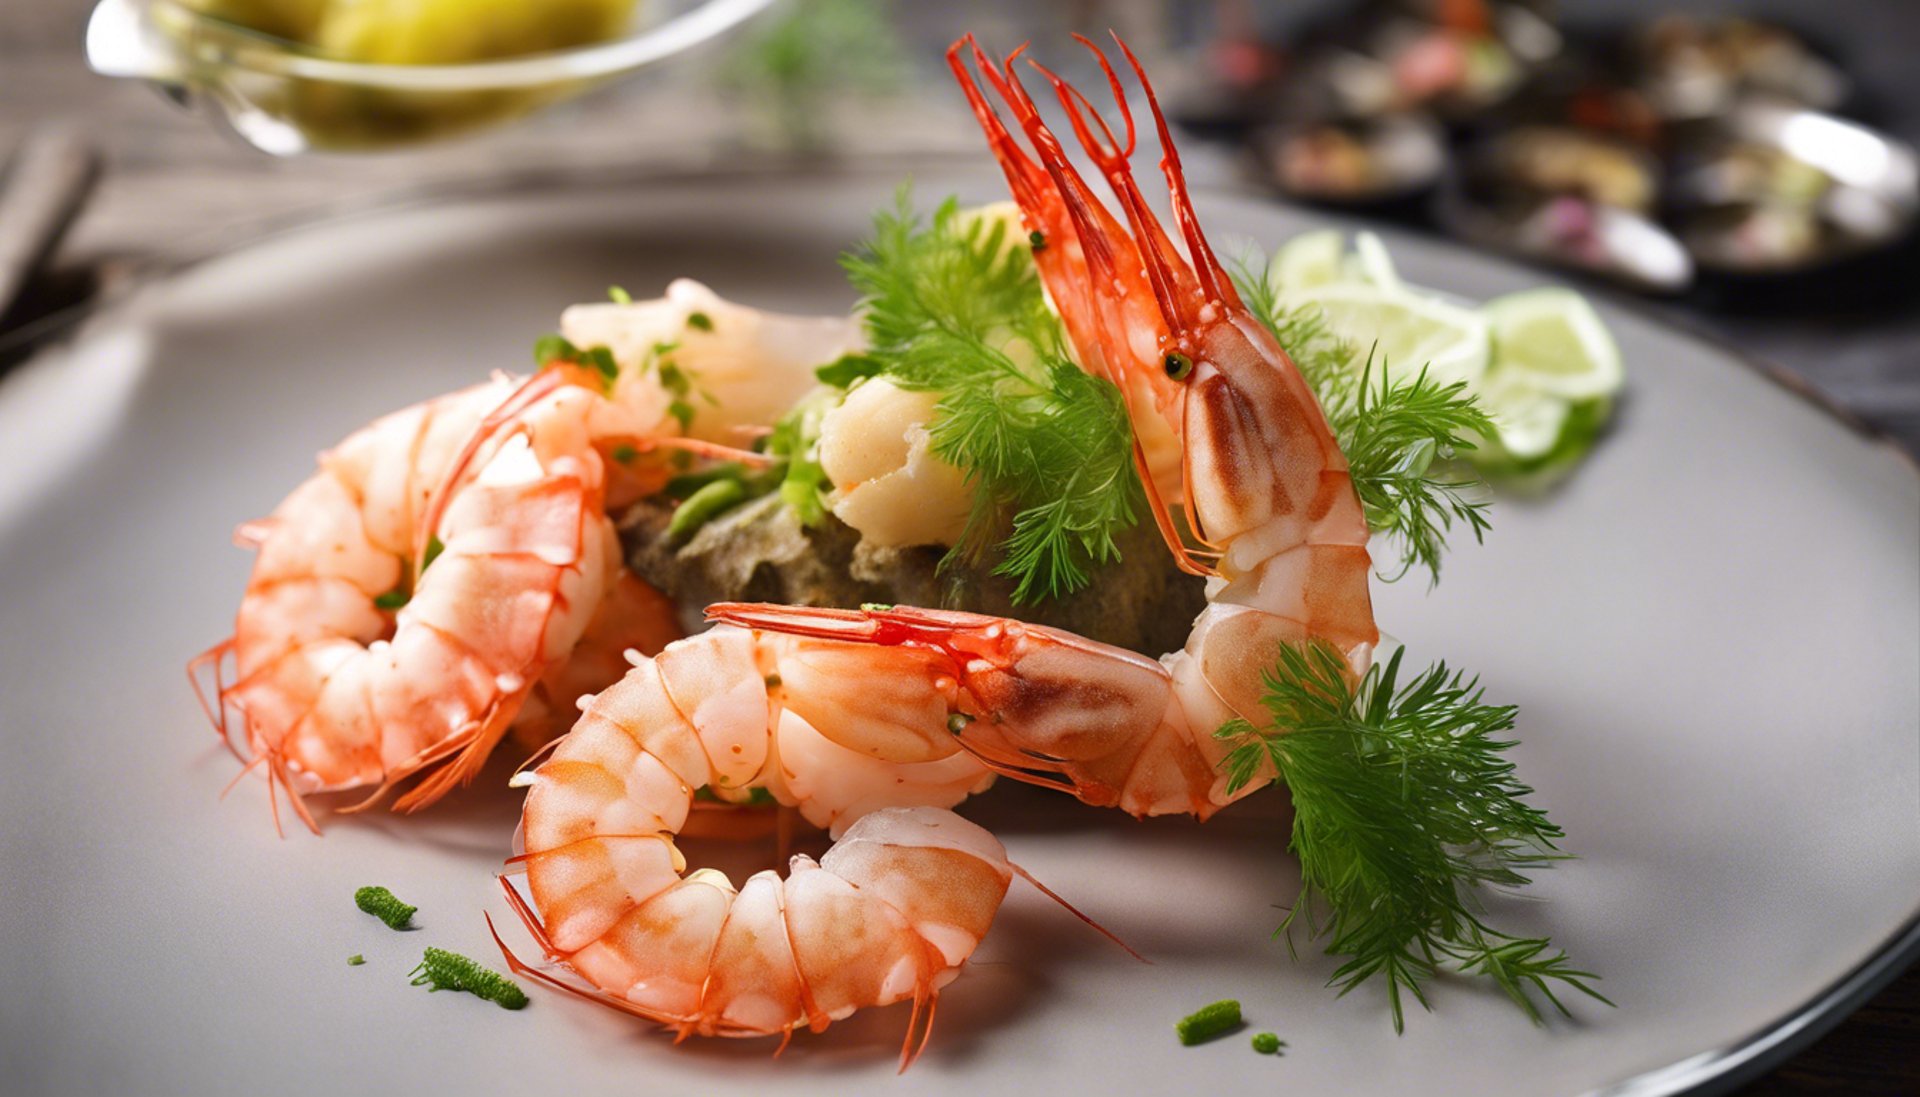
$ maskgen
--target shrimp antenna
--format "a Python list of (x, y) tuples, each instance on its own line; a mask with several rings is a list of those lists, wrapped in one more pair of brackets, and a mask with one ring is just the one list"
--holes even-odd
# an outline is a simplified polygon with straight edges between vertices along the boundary
[(1149, 964), (1153, 962), (1125, 943), (1121, 938), (1075, 907), (1061, 896), (1043, 884), (1020, 865), (1009, 861), (1009, 867), (1024, 880), (1087, 925), (1118, 946), (1141, 963)]

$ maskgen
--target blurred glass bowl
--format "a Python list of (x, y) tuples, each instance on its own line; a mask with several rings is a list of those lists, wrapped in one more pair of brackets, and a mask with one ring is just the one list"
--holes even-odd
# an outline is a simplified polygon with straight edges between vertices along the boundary
[(365, 150), (422, 142), (496, 124), (564, 100), (710, 40), (770, 6), (775, 0), (643, 0), (626, 35), (611, 40), (552, 52), (474, 63), (438, 65), (367, 64), (323, 56), (307, 46), (257, 32), (200, 13), (174, 0), (101, 0), (91, 16), (86, 44), (89, 65), (103, 75), (148, 80), (183, 105), (199, 105), (251, 145), (279, 156), (318, 150)]

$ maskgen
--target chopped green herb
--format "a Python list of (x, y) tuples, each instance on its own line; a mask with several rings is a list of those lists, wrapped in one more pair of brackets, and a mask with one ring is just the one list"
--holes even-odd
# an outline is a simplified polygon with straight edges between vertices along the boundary
[(780, 463), (771, 472), (777, 472), (779, 489), (783, 501), (807, 527), (818, 527), (827, 515), (826, 495), (832, 486), (818, 458), (817, 445), (825, 415), (837, 401), (837, 392), (822, 390), (800, 402), (776, 424), (767, 439), (766, 451)]
[(742, 482), (732, 479), (719, 479), (711, 482), (697, 490), (674, 510), (667, 527), (667, 536), (674, 541), (684, 540), (712, 519), (745, 499), (746, 492)]
[(348, 966), (360, 966), (366, 963), (364, 956), (361, 954), (353, 954), (347, 960)]
[(615, 303), (622, 305), (630, 305), (634, 302), (631, 295), (624, 287), (617, 285), (611, 285), (607, 292), (610, 299)]
[(410, 973), (417, 976), (411, 983), (416, 986), (426, 985), (433, 991), (448, 990), (463, 991), (493, 1002), (511, 1011), (526, 1007), (529, 1000), (522, 989), (504, 975), (484, 967), (463, 955), (428, 946), (420, 964)]
[(445, 551), (445, 545), (436, 533), (431, 536), (424, 552), (420, 570), (422, 574)]
[(556, 333), (549, 333), (537, 338), (534, 347), (534, 359), (537, 365), (544, 366), (556, 361), (575, 361), (579, 356), (579, 350), (567, 339)]
[(411, 919), (417, 908), (402, 902), (387, 888), (379, 886), (360, 887), (354, 894), (355, 905), (362, 911), (378, 918), (390, 927), (397, 930), (411, 928)]
[(1243, 1021), (1240, 1002), (1229, 999), (1215, 1002), (1201, 1008), (1178, 1022), (1175, 1027), (1180, 1043), (1187, 1046), (1193, 1046), (1216, 1038), (1242, 1025)]
[(680, 474), (669, 479), (662, 493), (671, 498), (684, 501), (701, 488), (720, 480), (735, 480), (745, 483), (748, 474), (745, 466), (738, 462), (721, 462)]
[(384, 610), (393, 611), (405, 606), (410, 599), (410, 593), (403, 587), (397, 587), (375, 597), (374, 602), (375, 607)]
[(847, 354), (829, 364), (816, 368), (815, 373), (818, 380), (839, 389), (848, 389), (856, 381), (877, 375), (885, 370), (885, 363), (869, 355), (859, 354)]
[(687, 321), (688, 327), (705, 332), (712, 332), (714, 328), (714, 322), (708, 314), (702, 311), (696, 311), (689, 314)]
[(639, 450), (631, 444), (621, 444), (614, 447), (611, 452), (612, 460), (622, 464), (629, 464), (639, 456)]
[(1597, 977), (1572, 965), (1546, 938), (1518, 938), (1493, 929), (1481, 917), (1481, 888), (1522, 888), (1530, 871), (1564, 858), (1553, 845), (1563, 832), (1523, 798), (1531, 794), (1505, 758), (1516, 708), (1485, 704), (1479, 683), (1437, 664), (1400, 686), (1401, 650), (1354, 685), (1339, 651), (1319, 641), (1280, 647), (1277, 663), (1261, 675), (1271, 726), (1258, 729), (1245, 720), (1230, 721), (1214, 735), (1232, 746), (1221, 762), (1232, 791), (1244, 786), (1265, 764), (1288, 786), (1295, 810), (1289, 846), (1301, 861), (1302, 891), (1275, 934), (1286, 936), (1302, 920), (1309, 939), (1326, 938), (1326, 952), (1346, 959), (1329, 980), (1343, 995), (1376, 975), (1385, 978), (1395, 1031), (1404, 1030), (1402, 990), (1427, 1008), (1423, 983), (1448, 968), (1489, 977), (1535, 1022), (1542, 1015), (1530, 992), (1539, 991), (1556, 1010), (1567, 1012), (1549, 984), (1556, 981), (1612, 1005), (1587, 983)]
[(1251, 1047), (1259, 1054), (1268, 1055), (1281, 1054), (1281, 1049), (1286, 1046), (1285, 1042), (1279, 1039), (1275, 1033), (1269, 1032), (1260, 1032), (1251, 1037)]
[(544, 368), (557, 363), (569, 363), (592, 367), (599, 373), (604, 383), (610, 386), (618, 378), (618, 367), (610, 349), (603, 345), (581, 349), (559, 334), (546, 334), (536, 340), (534, 351), (535, 362)]
[(902, 388), (938, 393), (937, 416), (929, 426), (935, 454), (967, 473), (975, 495), (969, 521), (949, 560), (979, 557), (996, 544), (1002, 558), (993, 570), (1014, 580), (1013, 602), (1023, 604), (1071, 593), (1089, 584), (1093, 567), (1118, 558), (1115, 534), (1132, 526), (1145, 503), (1133, 462), (1131, 427), (1118, 389), (1076, 367), (1066, 353), (1063, 329), (1046, 304), (1030, 251), (1005, 247), (1006, 223), (965, 222), (953, 198), (941, 204), (928, 224), (915, 215), (903, 188), (895, 207), (877, 214), (873, 239), (841, 261), (861, 297), (871, 355)]

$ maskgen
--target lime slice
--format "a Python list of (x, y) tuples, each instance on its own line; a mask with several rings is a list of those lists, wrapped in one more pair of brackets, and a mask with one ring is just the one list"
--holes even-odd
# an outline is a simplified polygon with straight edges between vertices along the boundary
[(1543, 392), (1519, 376), (1497, 371), (1476, 395), (1481, 408), (1494, 421), (1498, 437), (1492, 440), (1505, 456), (1517, 462), (1528, 462), (1550, 454), (1559, 442), (1570, 412), (1570, 403)]
[(1397, 272), (1383, 242), (1377, 235), (1371, 232), (1362, 232), (1356, 235), (1352, 265), (1359, 278), (1381, 289), (1396, 292), (1404, 292), (1407, 288)]
[(1317, 305), (1333, 334), (1354, 344), (1363, 363), (1370, 351), (1376, 363), (1384, 363), (1390, 378), (1412, 377), (1424, 366), (1435, 381), (1476, 383), (1488, 368), (1491, 344), (1488, 325), (1478, 312), (1434, 298), (1389, 290), (1365, 283), (1340, 283), (1284, 295), (1285, 306)]
[(1573, 402), (1611, 396), (1621, 388), (1624, 376), (1619, 349), (1590, 304), (1578, 294), (1562, 288), (1541, 288), (1494, 299), (1483, 308), (1492, 332), (1496, 375), (1522, 377), (1527, 385), (1543, 393)]
[(1283, 295), (1344, 280), (1343, 261), (1345, 250), (1343, 235), (1337, 230), (1325, 230), (1294, 236), (1277, 251), (1269, 264), (1267, 275), (1268, 285), (1278, 294)]

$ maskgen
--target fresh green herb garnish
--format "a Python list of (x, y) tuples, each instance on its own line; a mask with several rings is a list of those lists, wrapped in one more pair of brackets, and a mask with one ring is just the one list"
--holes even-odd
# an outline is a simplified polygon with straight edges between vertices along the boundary
[(402, 587), (397, 587), (375, 597), (373, 601), (376, 608), (391, 611), (404, 607), (410, 599), (410, 592)]
[(347, 960), (348, 966), (360, 966), (366, 963), (364, 956), (361, 954), (353, 954)]
[(390, 927), (397, 930), (411, 928), (411, 917), (418, 909), (401, 901), (388, 889), (380, 886), (369, 886), (357, 889), (354, 896), (355, 905), (362, 911), (378, 918)]
[(424, 552), (420, 570), (422, 575), (445, 550), (445, 544), (435, 533), (429, 536), (428, 543)]
[(847, 354), (827, 365), (819, 367), (814, 371), (817, 379), (826, 384), (839, 389), (849, 389), (855, 381), (878, 375), (885, 370), (885, 363), (874, 357), (862, 354)]
[(715, 517), (746, 499), (746, 490), (740, 479), (714, 479), (695, 491), (675, 508), (666, 528), (667, 537), (674, 542), (683, 541)]
[(610, 455), (615, 462), (622, 464), (629, 464), (639, 456), (639, 450), (631, 444), (619, 444), (612, 449)]
[(550, 333), (535, 340), (534, 357), (537, 364), (544, 368), (557, 362), (568, 363), (591, 367), (599, 374), (604, 384), (611, 386), (618, 376), (618, 367), (610, 349), (604, 346), (580, 348), (559, 334)]
[(687, 324), (691, 328), (705, 332), (713, 332), (714, 324), (710, 316), (702, 311), (693, 311), (687, 318)]
[(784, 502), (805, 526), (817, 528), (827, 517), (826, 494), (832, 486), (818, 458), (817, 445), (824, 417), (836, 402), (838, 394), (828, 390), (822, 390), (803, 399), (776, 423), (766, 440), (766, 452), (777, 461), (768, 473), (777, 477), (778, 489)]
[(631, 295), (623, 286), (613, 285), (608, 288), (608, 296), (614, 303), (622, 305), (631, 305), (634, 301)]
[(493, 1002), (511, 1011), (526, 1007), (529, 1000), (521, 988), (502, 974), (486, 968), (463, 955), (428, 946), (420, 964), (410, 973), (418, 976), (411, 981), (414, 986), (426, 985), (433, 991), (448, 990), (463, 991)]
[(1344, 994), (1377, 975), (1385, 978), (1395, 1031), (1403, 1030), (1402, 990), (1428, 1009), (1423, 982), (1448, 969), (1489, 977), (1536, 1023), (1542, 1016), (1530, 993), (1536, 990), (1563, 1015), (1567, 1012), (1549, 984), (1556, 981), (1607, 1003), (1587, 982), (1598, 977), (1576, 968), (1544, 938), (1518, 938), (1493, 929), (1481, 918), (1480, 888), (1525, 886), (1528, 872), (1564, 858), (1553, 845), (1563, 832), (1523, 798), (1531, 794), (1504, 756), (1514, 740), (1497, 737), (1513, 728), (1516, 708), (1484, 704), (1480, 685), (1438, 663), (1400, 686), (1401, 651), (1353, 685), (1339, 651), (1319, 641), (1280, 649), (1277, 664), (1262, 675), (1271, 726), (1262, 729), (1237, 718), (1214, 733), (1232, 746), (1220, 765), (1237, 791), (1267, 764), (1289, 788), (1295, 811), (1289, 847), (1301, 861), (1302, 892), (1276, 932), (1292, 942), (1291, 930), (1303, 917), (1308, 939), (1326, 938), (1326, 952), (1346, 959), (1329, 981)]
[(1218, 1037), (1238, 1027), (1243, 1023), (1240, 1002), (1229, 999), (1215, 1002), (1203, 1007), (1176, 1023), (1176, 1033), (1181, 1044), (1188, 1046), (1196, 1045)]
[(1411, 378), (1391, 379), (1384, 368), (1376, 370), (1370, 354), (1364, 368), (1355, 371), (1356, 348), (1330, 333), (1317, 307), (1284, 308), (1261, 272), (1266, 264), (1252, 256), (1234, 264), (1233, 279), (1246, 305), (1271, 330), (1313, 389), (1348, 462), (1351, 478), (1372, 530), (1387, 534), (1401, 548), (1401, 567), (1394, 579), (1419, 566), (1436, 582), (1448, 535), (1458, 522), (1480, 542), (1489, 526), (1485, 500), (1473, 497), (1480, 485), (1476, 478), (1452, 479), (1444, 472), (1456, 453), (1473, 449), (1472, 436), (1492, 436), (1493, 426), (1463, 382), (1440, 384), (1423, 370)]
[(1260, 1054), (1266, 1055), (1283, 1054), (1281, 1050), (1287, 1046), (1285, 1042), (1279, 1039), (1275, 1033), (1269, 1032), (1261, 1032), (1252, 1036), (1251, 1043), (1253, 1050)]
[(1021, 604), (1071, 593), (1088, 585), (1093, 567), (1118, 558), (1114, 535), (1132, 526), (1145, 501), (1133, 463), (1130, 426), (1117, 388), (1082, 371), (1067, 356), (1061, 326), (1047, 307), (1030, 251), (1006, 245), (1005, 223), (965, 223), (953, 198), (941, 204), (928, 224), (914, 214), (904, 188), (894, 208), (877, 214), (873, 239), (841, 261), (862, 298), (871, 357), (900, 387), (938, 393), (937, 416), (929, 426), (935, 454), (968, 474), (975, 502), (964, 534), (947, 559), (979, 558), (997, 539), (1002, 557), (993, 570), (1014, 580), (1013, 602)]

